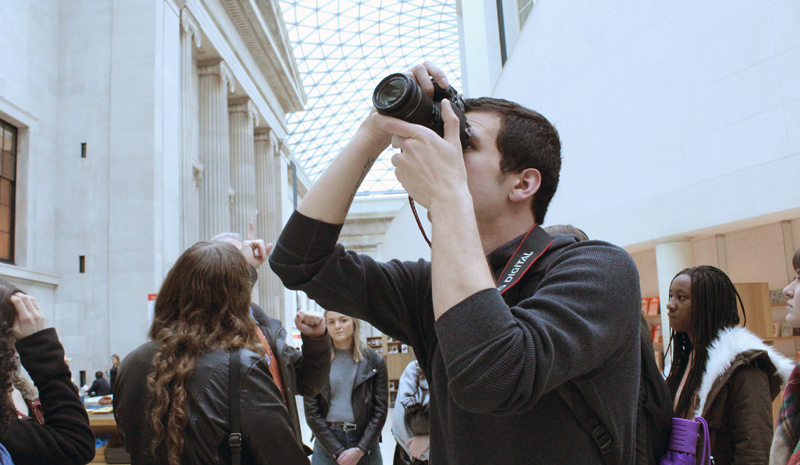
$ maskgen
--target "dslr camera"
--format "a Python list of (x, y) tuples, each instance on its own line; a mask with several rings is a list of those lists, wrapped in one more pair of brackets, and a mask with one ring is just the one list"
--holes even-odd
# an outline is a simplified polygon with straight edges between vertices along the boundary
[(470, 128), (465, 115), (463, 97), (451, 86), (444, 90), (432, 79), (434, 91), (433, 99), (429, 98), (421, 89), (413, 78), (401, 73), (395, 73), (386, 77), (377, 85), (373, 94), (373, 104), (379, 114), (394, 117), (410, 123), (424, 126), (430, 128), (440, 136), (444, 138), (444, 123), (441, 117), (441, 100), (448, 99), (451, 103), (451, 107), (459, 119), (460, 138), (462, 149), (466, 149), (468, 140), (470, 136)]

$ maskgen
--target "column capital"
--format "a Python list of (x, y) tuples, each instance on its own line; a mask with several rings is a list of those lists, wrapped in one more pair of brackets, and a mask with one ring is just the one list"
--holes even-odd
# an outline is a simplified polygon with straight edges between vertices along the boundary
[(233, 99), (229, 100), (229, 105), (228, 107), (229, 113), (247, 113), (250, 118), (252, 119), (255, 126), (259, 126), (259, 115), (257, 107), (253, 103), (251, 99), (247, 98), (242, 98), (238, 99)]
[(269, 143), (269, 149), (272, 154), (276, 156), (280, 156), (281, 149), (285, 146), (285, 142), (283, 139), (279, 139), (275, 131), (270, 128), (266, 128), (264, 129), (260, 129), (255, 132), (255, 141), (265, 141)]
[(197, 72), (199, 76), (203, 77), (204, 76), (211, 75), (218, 76), (223, 83), (229, 85), (230, 91), (232, 94), (235, 90), (232, 72), (227, 64), (223, 61), (219, 61), (215, 63), (202, 63), (198, 64)]
[(181, 26), (185, 32), (194, 37), (195, 46), (199, 48), (201, 45), (201, 38), (200, 29), (198, 24), (196, 20), (186, 6), (181, 9), (180, 18)]

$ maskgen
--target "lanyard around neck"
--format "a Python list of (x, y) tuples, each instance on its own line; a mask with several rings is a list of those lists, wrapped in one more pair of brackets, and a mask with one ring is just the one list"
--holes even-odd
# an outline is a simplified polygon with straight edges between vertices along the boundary
[(515, 285), (516, 285), (533, 264), (537, 260), (548, 250), (553, 241), (551, 238), (549, 242), (538, 254), (534, 256), (538, 249), (537, 247), (538, 237), (531, 233), (539, 226), (535, 223), (534, 226), (529, 230), (501, 273), (496, 282), (497, 289), (502, 294)]

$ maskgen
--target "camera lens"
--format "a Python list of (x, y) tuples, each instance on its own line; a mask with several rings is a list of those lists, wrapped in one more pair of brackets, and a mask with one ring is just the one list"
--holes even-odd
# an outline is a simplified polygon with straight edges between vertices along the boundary
[(379, 87), (375, 94), (377, 105), (382, 108), (389, 108), (396, 104), (401, 100), (407, 89), (407, 80), (399, 77), (394, 77)]

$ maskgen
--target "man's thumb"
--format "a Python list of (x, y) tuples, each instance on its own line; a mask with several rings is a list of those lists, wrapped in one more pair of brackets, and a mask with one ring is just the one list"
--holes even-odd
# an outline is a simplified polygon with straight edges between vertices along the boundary
[(441, 101), (442, 116), (444, 124), (444, 139), (450, 142), (457, 143), (460, 147), (460, 122), (458, 117), (453, 110), (451, 102), (445, 99)]

